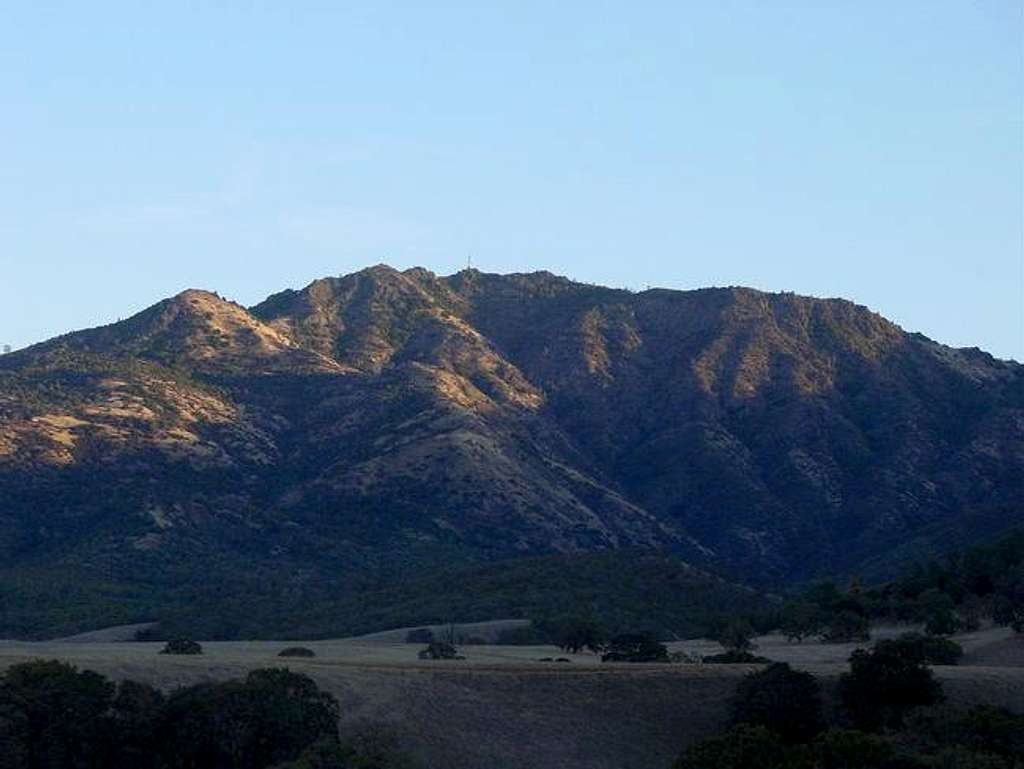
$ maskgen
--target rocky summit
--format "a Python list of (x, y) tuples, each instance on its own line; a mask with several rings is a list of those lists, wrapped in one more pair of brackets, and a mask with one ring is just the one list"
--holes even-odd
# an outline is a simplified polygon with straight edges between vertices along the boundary
[(547, 273), (496, 275), (467, 270), (451, 276), (380, 266), (284, 291), (248, 309), (206, 291), (189, 290), (112, 326), (76, 332), (0, 357), (0, 570), (0, 607), (57, 594), (68, 617), (91, 616), (97, 604), (128, 607), (141, 596), (263, 579), (275, 582), (267, 600), (287, 603), (309, 592), (355, 591), (445, 565), (616, 551), (663, 553), (747, 584), (774, 586), (824, 575), (881, 574), (906, 561), (996, 534), (1024, 520), (1024, 366), (972, 349), (952, 349), (901, 328), (853, 302), (731, 288), (632, 292), (582, 284)]

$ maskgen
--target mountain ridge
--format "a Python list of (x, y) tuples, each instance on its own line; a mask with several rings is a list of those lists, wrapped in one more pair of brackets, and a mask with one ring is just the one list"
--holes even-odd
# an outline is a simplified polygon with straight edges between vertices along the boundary
[(83, 568), (118, 583), (143, 576), (153, 584), (218, 561), (249, 562), (286, 575), (284, 591), (338, 590), (338, 580), (384, 579), (416, 564), (637, 548), (666, 552), (755, 584), (778, 585), (823, 574), (887, 568), (881, 554), (891, 548), (939, 551), (956, 540), (1008, 528), (1024, 518), (1024, 367), (975, 350), (946, 348), (849, 301), (764, 293), (740, 287), (632, 292), (579, 283), (545, 272), (498, 275), (466, 270), (447, 277), (381, 265), (277, 293), (248, 309), (202, 290), (188, 289), (121, 322), (56, 338), (0, 358), (0, 486), (12, 490), (0, 511), (0, 552), (10, 564), (51, 561), (54, 567)]

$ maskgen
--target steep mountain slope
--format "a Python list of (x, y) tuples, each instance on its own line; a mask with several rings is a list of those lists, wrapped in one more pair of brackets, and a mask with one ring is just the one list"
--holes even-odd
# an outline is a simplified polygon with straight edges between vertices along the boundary
[(515, 291), (485, 276), (460, 275), (462, 293), (475, 298), (470, 320), (507, 353), (543, 391), (558, 422), (640, 506), (683, 524), (698, 540), (758, 573), (766, 568), (803, 576), (825, 564), (845, 568), (928, 529), (945, 534), (976, 516), (990, 516), (989, 526), (999, 528), (1022, 516), (1024, 443), (1022, 367), (972, 350), (953, 350), (911, 334), (850, 302), (765, 294), (744, 289), (718, 289), (689, 292), (651, 291), (637, 295), (579, 286), (546, 276), (522, 276)]
[(735, 289), (628, 292), (580, 284), (545, 273), (502, 276), (465, 271), (444, 279), (420, 269), (401, 272), (382, 266), (277, 294), (249, 310), (203, 291), (187, 291), (118, 324), (68, 335), (0, 359), (0, 558), (20, 579), (45, 580), (72, 573), (78, 585), (102, 584), (105, 597), (123, 588), (149, 612), (198, 600), (225, 600), (231, 590), (261, 591), (267, 605), (354, 594), (439, 565), (543, 554), (638, 548), (663, 550), (752, 583), (770, 584), (867, 568), (885, 572), (890, 548), (906, 557), (997, 533), (1024, 518), (1024, 367), (969, 350), (954, 350), (914, 335), (851, 303)]

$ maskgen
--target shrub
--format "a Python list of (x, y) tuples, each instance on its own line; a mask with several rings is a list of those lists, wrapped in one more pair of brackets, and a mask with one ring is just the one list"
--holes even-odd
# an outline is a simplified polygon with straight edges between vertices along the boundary
[(434, 641), (428, 645), (425, 649), (421, 650), (418, 655), (420, 659), (443, 660), (448, 660), (463, 659), (458, 654), (456, 647), (452, 644), (444, 641)]
[(202, 648), (200, 644), (194, 640), (183, 638), (169, 640), (160, 653), (172, 655), (197, 655), (202, 654)]
[(731, 722), (735, 725), (745, 724), (764, 727), (776, 734), (789, 744), (809, 742), (824, 729), (825, 724), (823, 716), (820, 689), (815, 677), (809, 673), (794, 671), (786, 663), (774, 663), (763, 670), (748, 674), (740, 683), (731, 702)]
[(603, 662), (669, 662), (668, 649), (651, 634), (640, 633), (638, 634), (621, 634), (612, 638), (601, 658)]
[(742, 652), (729, 651), (724, 653), (704, 656), (702, 662), (709, 664), (766, 664), (772, 661), (764, 657), (758, 656), (746, 651)]
[(282, 657), (291, 657), (310, 658), (316, 656), (314, 651), (306, 647), (297, 646), (293, 647), (288, 647), (280, 651), (277, 656)]
[(906, 633), (896, 639), (888, 639), (876, 642), (875, 647), (888, 650), (895, 654), (929, 665), (956, 665), (963, 654), (963, 650), (960, 645), (948, 639), (934, 636), (926, 636), (919, 633)]
[(887, 728), (900, 728), (906, 715), (912, 708), (935, 704), (943, 699), (940, 685), (915, 652), (900, 644), (882, 642), (870, 651), (861, 649), (855, 651), (850, 657), (851, 671), (841, 676), (839, 685), (840, 697), (844, 707), (857, 728), (871, 732)]

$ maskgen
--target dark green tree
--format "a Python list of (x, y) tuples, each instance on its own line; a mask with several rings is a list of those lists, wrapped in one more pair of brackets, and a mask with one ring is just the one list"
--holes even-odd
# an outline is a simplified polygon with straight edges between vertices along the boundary
[(348, 746), (342, 744), (335, 740), (325, 739), (317, 742), (305, 749), (300, 756), (293, 760), (283, 763), (276, 764), (272, 769), (354, 769), (354, 751)]
[(1024, 715), (1014, 713), (1006, 709), (989, 706), (981, 706), (965, 710), (946, 705), (937, 707), (916, 710), (906, 718), (905, 740), (926, 753), (940, 753), (944, 750), (957, 747), (998, 757), (1011, 767), (1013, 760), (1024, 758)]
[(935, 636), (929, 636), (918, 633), (906, 633), (895, 639), (886, 639), (876, 642), (875, 648), (887, 649), (893, 653), (916, 661), (923, 664), (934, 665), (955, 665), (963, 655), (963, 650), (960, 645), (946, 638)]
[(728, 652), (737, 653), (748, 652), (756, 647), (753, 641), (754, 631), (749, 621), (743, 618), (731, 619), (723, 625), (717, 633), (715, 638)]
[(160, 653), (171, 655), (195, 655), (202, 654), (202, 648), (200, 644), (193, 640), (185, 638), (178, 638), (168, 641)]
[(276, 656), (281, 657), (311, 658), (316, 656), (314, 651), (306, 647), (297, 646), (283, 648)]
[[(953, 611), (956, 605), (952, 595), (937, 587), (933, 587), (926, 590), (919, 595), (916, 601), (919, 620), (925, 621), (934, 614)], [(941, 580), (947, 585), (952, 579), (936, 578)]]
[(0, 733), (6, 732), (11, 754), (25, 757), (22, 765), (28, 769), (107, 769), (110, 763), (109, 748), (110, 723), (109, 710), (114, 698), (115, 686), (102, 676), (91, 671), (79, 671), (67, 663), (40, 660), (11, 666), (0, 680)]
[(125, 767), (140, 767), (151, 763), (157, 740), (157, 733), (165, 700), (161, 692), (146, 684), (126, 680), (118, 684), (116, 694), (110, 708), (111, 740), (116, 747), (117, 765)]
[(936, 704), (943, 699), (941, 686), (916, 654), (894, 644), (879, 644), (871, 650), (857, 649), (850, 658), (851, 671), (841, 676), (839, 685), (840, 697), (844, 708), (856, 727), (864, 731), (875, 732), (887, 728), (900, 728), (907, 713), (914, 708)]
[[(321, 692), (309, 677), (279, 669), (253, 671), (244, 681), (202, 684), (180, 689), (167, 698), (148, 685), (125, 680), (116, 687), (101, 675), (58, 662), (40, 661), (15, 665), (0, 677), (0, 769), (251, 769), (259, 769), (295, 758), (315, 742), (337, 743), (338, 704), (331, 695)], [(352, 763), (353, 769), (369, 769), (373, 764)]]
[(276, 765), (271, 769), (414, 769), (414, 765), (409, 756), (399, 747), (397, 739), (392, 733), (378, 729), (368, 729), (340, 742), (332, 740), (322, 740), (309, 747), (294, 761)]
[(669, 662), (669, 657), (667, 648), (657, 640), (653, 634), (647, 633), (628, 633), (614, 636), (609, 642), (604, 653), (601, 658), (603, 662)]
[(820, 688), (814, 676), (805, 672), (794, 671), (786, 663), (775, 663), (762, 670), (749, 674), (742, 679), (731, 702), (731, 722), (735, 725), (745, 724), (764, 727), (781, 737), (784, 742), (793, 744), (809, 742), (824, 729), (825, 723), (823, 715)]
[(30, 734), (27, 721), (27, 715), (0, 694), (0, 756), (0, 769), (23, 769), (28, 766), (28, 761), (30, 746)]
[(434, 641), (428, 644), (426, 648), (420, 651), (418, 655), (420, 659), (441, 660), (455, 660), (460, 658), (457, 649), (453, 644), (446, 641)]
[(832, 729), (818, 737), (813, 746), (815, 761), (815, 769), (886, 769), (895, 752), (891, 744), (879, 737), (854, 730)]
[(607, 638), (607, 634), (603, 627), (593, 618), (585, 617), (566, 617), (552, 623), (552, 633), (554, 642), (563, 650), (572, 653), (578, 653), (585, 649), (596, 653), (600, 652)]
[(1020, 564), (1001, 577), (998, 582), (997, 591), (994, 602), (993, 619), (996, 624), (1008, 626), (1018, 633), (1024, 633), (1024, 564)]
[(295, 758), (306, 748), (320, 740), (337, 740), (338, 704), (332, 695), (320, 691), (310, 677), (283, 669), (255, 670), (243, 681), (233, 681), (217, 684), (202, 684), (175, 692), (168, 699), (164, 709), (163, 728), (158, 735), (158, 743), (170, 747), (164, 759), (168, 769), (259, 769)]
[(744, 725), (736, 727), (721, 735), (707, 739), (685, 750), (673, 764), (673, 769), (787, 769), (805, 766), (810, 769), (809, 765), (794, 762), (788, 749), (777, 736), (764, 727)]
[(790, 601), (782, 608), (780, 628), (788, 641), (796, 641), (800, 643), (807, 638), (820, 632), (822, 626), (820, 610), (814, 604), (807, 601)]
[(929, 614), (926, 620), (925, 629), (926, 633), (933, 636), (948, 636), (957, 632), (960, 628), (960, 624), (959, 620), (954, 612), (951, 608), (944, 608), (935, 610)]

